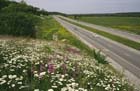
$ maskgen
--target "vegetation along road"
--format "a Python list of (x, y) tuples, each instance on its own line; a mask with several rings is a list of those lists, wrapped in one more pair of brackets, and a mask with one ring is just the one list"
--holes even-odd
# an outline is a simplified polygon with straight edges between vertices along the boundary
[(110, 33), (114, 35), (120, 36), (131, 40), (136, 42), (140, 42), (140, 35), (139, 35), (132, 33), (127, 32), (119, 29), (116, 29), (112, 28), (99, 25), (94, 24), (92, 23), (93, 24), (89, 23), (80, 21), (78, 21), (68, 18), (60, 16), (63, 18), (68, 20), (69, 21), (77, 23), (85, 26), (90, 27), (94, 29), (95, 29), (106, 32)]
[(140, 52), (134, 49), (128, 47), (121, 44), (108, 39), (99, 35), (95, 34), (94, 33), (82, 28), (68, 22), (64, 20), (63, 20), (57, 16), (54, 16), (55, 19), (63, 26), (68, 30), (78, 37), (79, 38), (85, 43), (91, 47), (94, 48), (95, 46), (98, 50), (99, 49), (105, 54), (109, 57), (114, 60), (123, 67), (127, 70), (134, 74), (134, 75), (138, 77), (138, 78), (137, 82), (138, 81), (140, 82), (139, 80), (140, 76), (140, 60), (139, 62), (140, 56)]

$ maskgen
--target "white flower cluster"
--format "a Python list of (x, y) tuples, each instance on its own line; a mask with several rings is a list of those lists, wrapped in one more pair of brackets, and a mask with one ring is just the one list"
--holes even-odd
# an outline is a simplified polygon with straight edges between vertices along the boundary
[(103, 65), (96, 63), (95, 60), (90, 57), (85, 55), (84, 53), (80, 53), (79, 49), (73, 47), (69, 45), (61, 44), (59, 44), (55, 42), (49, 42), (30, 40), (29, 42), (23, 41), (16, 41), (12, 40), (14, 41), (0, 41), (0, 91), (10, 91), (8, 90), (15, 91), (133, 91), (126, 80), (122, 78), (117, 77), (112, 71)]

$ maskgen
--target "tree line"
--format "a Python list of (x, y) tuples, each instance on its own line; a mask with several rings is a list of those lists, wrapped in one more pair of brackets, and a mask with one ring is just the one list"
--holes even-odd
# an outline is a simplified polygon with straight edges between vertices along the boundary
[(120, 17), (140, 17), (140, 12), (128, 12), (124, 13), (110, 13), (96, 14), (69, 14), (66, 16), (73, 16), (77, 17), (84, 16), (94, 16), (97, 17), (95, 16), (100, 17), (108, 16), (111, 17), (109, 16)]

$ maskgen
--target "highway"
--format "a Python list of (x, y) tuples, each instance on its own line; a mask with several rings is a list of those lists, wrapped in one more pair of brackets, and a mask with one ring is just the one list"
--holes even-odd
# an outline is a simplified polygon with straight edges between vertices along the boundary
[(108, 27), (106, 27), (98, 25), (85, 22), (79, 21), (74, 20), (66, 17), (61, 16), (59, 17), (69, 20), (67, 21), (71, 21), (82, 25), (87, 26), (91, 28), (106, 32), (110, 33), (111, 34), (123, 37), (133, 41), (138, 42), (140, 43), (140, 35), (137, 35), (132, 33), (126, 32), (122, 30), (112, 28)]
[[(96, 48), (100, 50), (108, 57), (112, 59), (120, 65), (125, 69), (127, 70), (137, 77), (137, 80), (139, 84), (140, 82), (140, 51), (138, 51), (134, 49), (128, 47), (119, 43), (113, 41), (109, 39), (105, 38), (102, 36), (96, 34), (87, 30), (77, 26), (68, 22), (63, 20), (57, 16), (54, 16), (55, 19), (64, 27), (70, 32), (86, 44), (90, 47), (92, 48)], [(139, 85), (140, 87), (140, 84)]]

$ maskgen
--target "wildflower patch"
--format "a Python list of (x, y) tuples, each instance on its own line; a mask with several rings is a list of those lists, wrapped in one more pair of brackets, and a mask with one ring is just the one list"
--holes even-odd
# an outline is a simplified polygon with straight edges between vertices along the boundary
[(48, 42), (36, 40), (25, 41), (25, 40), (16, 41), (14, 40), (10, 41), (6, 40), (8, 41), (0, 41), (0, 91), (10, 91), (8, 90), (15, 91), (134, 91), (128, 83), (124, 78), (120, 78), (116, 75), (109, 69), (104, 65), (97, 63), (94, 59), (89, 56), (85, 56), (85, 54), (80, 52), (80, 50), (70, 45), (60, 44), (57, 42)]

